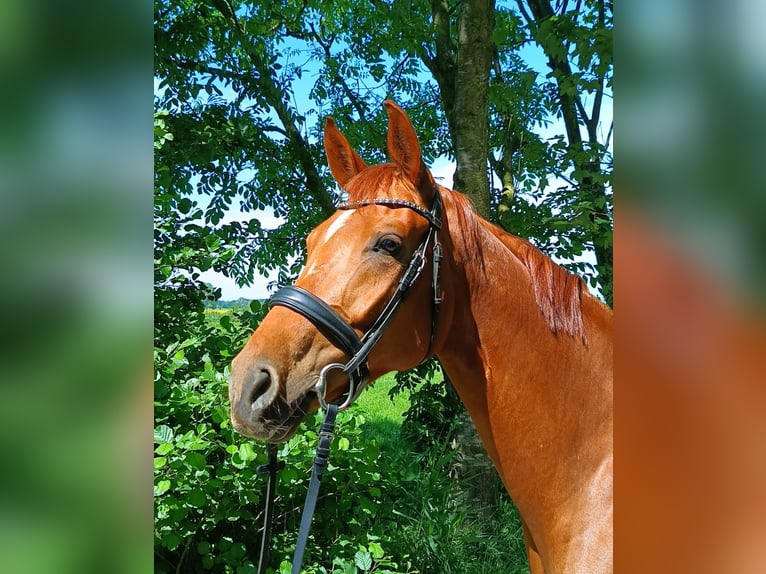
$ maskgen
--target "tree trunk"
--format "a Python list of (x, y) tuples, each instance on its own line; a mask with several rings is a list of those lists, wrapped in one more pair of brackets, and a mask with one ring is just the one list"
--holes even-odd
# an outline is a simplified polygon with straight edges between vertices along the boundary
[(433, 56), (421, 55), (422, 59), (433, 75), (439, 86), (442, 104), (446, 113), (456, 164), (453, 187), (469, 196), (473, 202), (478, 213), (487, 219), (491, 218), (489, 185), (487, 164), (489, 151), (488, 128), (489, 76), (493, 53), (491, 35), (494, 25), (494, 0), (465, 0), (460, 6), (457, 18), (457, 41), (453, 42), (448, 5), (444, 0), (432, 0), (433, 23), (435, 32), (435, 50)]
[[(456, 164), (453, 188), (467, 195), (472, 201), (477, 212), (486, 219), (491, 219), (488, 171), (489, 141), (489, 78), (494, 50), (491, 36), (494, 25), (494, 0), (465, 0), (460, 6), (457, 18), (457, 43), (453, 39), (448, 3), (444, 0), (431, 0), (435, 36), (434, 56), (423, 53), (421, 58), (432, 73), (439, 86), (442, 105), (446, 115)], [(498, 478), (493, 466), (483, 447), (474, 425), (467, 412), (462, 411), (461, 428), (456, 438), (460, 446), (461, 457), (468, 465), (462, 467), (463, 478), (470, 476), (470, 498), (481, 507), (490, 506), (497, 492)], [(445, 373), (445, 383), (450, 384)]]
[(454, 178), (454, 187), (470, 195), (478, 213), (487, 219), (491, 219), (488, 171), (488, 124), (489, 76), (493, 53), (491, 35), (494, 24), (494, 0), (468, 0), (461, 5), (458, 21), (458, 48), (456, 66), (456, 94), (454, 112), (455, 133), (454, 137), (456, 162), (457, 166)]

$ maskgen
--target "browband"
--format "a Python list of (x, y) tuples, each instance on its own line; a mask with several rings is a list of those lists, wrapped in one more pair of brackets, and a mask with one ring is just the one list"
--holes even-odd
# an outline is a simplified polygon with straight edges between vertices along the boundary
[(405, 207), (415, 211), (427, 220), (431, 226), (437, 229), (441, 229), (441, 197), (437, 190), (434, 195), (432, 208), (430, 211), (413, 202), (397, 199), (378, 198), (361, 200), (354, 202), (345, 202), (338, 205), (337, 209), (342, 210), (351, 209), (371, 205), (381, 205), (393, 207)]

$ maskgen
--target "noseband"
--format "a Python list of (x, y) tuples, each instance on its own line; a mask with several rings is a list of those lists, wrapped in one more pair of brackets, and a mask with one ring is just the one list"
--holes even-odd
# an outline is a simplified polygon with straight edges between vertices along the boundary
[(442, 198), (435, 185), (433, 203), (430, 211), (412, 202), (396, 199), (372, 199), (339, 204), (338, 209), (346, 210), (355, 209), (370, 205), (376, 205), (411, 209), (426, 219), (429, 224), (429, 230), (414, 253), (392, 296), (368, 331), (360, 338), (352, 326), (327, 304), (315, 295), (298, 286), (286, 286), (273, 295), (270, 301), (270, 307), (283, 306), (304, 316), (331, 342), (350, 357), (347, 363), (330, 363), (321, 370), (319, 379), (314, 389), (321, 407), (327, 411), (326, 390), (326, 381), (329, 371), (340, 370), (349, 377), (349, 389), (337, 410), (344, 410), (354, 402), (368, 382), (369, 374), (367, 359), (372, 349), (381, 337), (408, 292), (423, 271), (426, 261), (426, 251), (433, 240), (433, 294), (432, 321), (429, 345), (424, 360), (429, 357), (434, 339), (439, 307), (441, 302), (439, 282), (439, 265), (442, 258), (442, 250), (437, 233), (441, 226), (442, 208)]

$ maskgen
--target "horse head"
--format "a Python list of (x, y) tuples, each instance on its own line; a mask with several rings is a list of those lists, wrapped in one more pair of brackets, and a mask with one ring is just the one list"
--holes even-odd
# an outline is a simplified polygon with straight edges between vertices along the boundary
[(423, 160), (415, 130), (403, 110), (389, 100), (384, 104), (389, 116), (387, 145), (391, 163), (368, 167), (329, 117), (325, 124), (324, 144), (330, 169), (335, 180), (348, 195), (348, 201), (307, 236), (307, 262), (294, 285), (277, 293), (272, 300), (272, 307), (241, 352), (233, 359), (229, 384), (232, 424), (242, 435), (277, 443), (290, 437), (307, 414), (326, 402), (340, 401), (347, 405), (367, 382), (389, 371), (410, 369), (432, 353), (436, 314), (433, 301), (440, 298), (438, 281), (430, 281), (441, 221), (441, 201), (436, 183)]

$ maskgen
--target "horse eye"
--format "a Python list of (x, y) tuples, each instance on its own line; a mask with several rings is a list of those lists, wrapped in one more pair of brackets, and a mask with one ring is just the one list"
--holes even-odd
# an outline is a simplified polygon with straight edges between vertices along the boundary
[(401, 243), (398, 239), (390, 237), (382, 237), (378, 242), (375, 249), (378, 251), (383, 251), (391, 255), (396, 255), (401, 247)]

